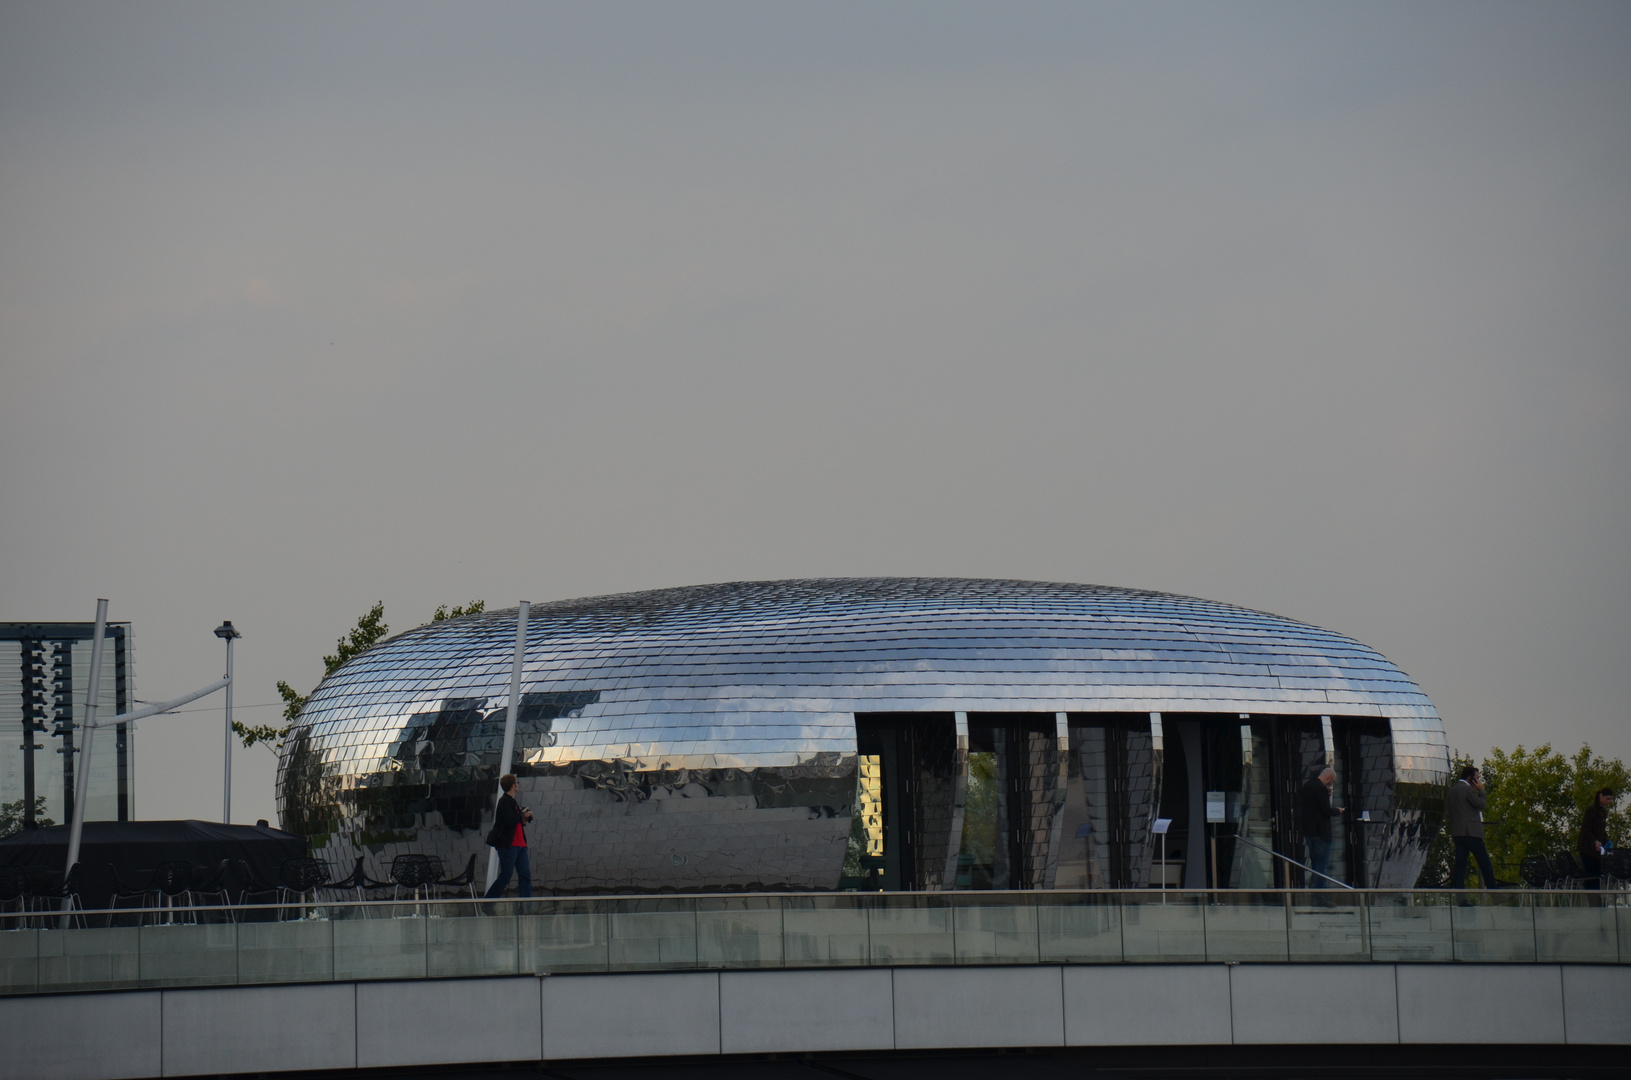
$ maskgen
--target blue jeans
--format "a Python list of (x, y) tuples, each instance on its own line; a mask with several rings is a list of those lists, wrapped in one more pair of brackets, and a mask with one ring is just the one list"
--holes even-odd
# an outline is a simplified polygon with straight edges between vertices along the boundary
[[(1314, 870), (1322, 874), (1328, 874), (1328, 869), (1332, 845), (1332, 841), (1311, 837), (1304, 837), (1308, 852), (1308, 865)], [(1330, 883), (1323, 878), (1310, 875), (1308, 888), (1313, 889), (1329, 888)]]
[(485, 898), (494, 898), (502, 896), (511, 879), (512, 873), (517, 875), (519, 879), (518, 890), (519, 896), (525, 898), (532, 896), (530, 868), (526, 846), (512, 846), (507, 848), (495, 848), (499, 862), (499, 872), (492, 885), (485, 893)]

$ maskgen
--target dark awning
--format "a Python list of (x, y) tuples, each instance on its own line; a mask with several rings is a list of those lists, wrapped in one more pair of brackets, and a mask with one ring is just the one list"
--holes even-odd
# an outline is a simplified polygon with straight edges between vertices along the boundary
[[(111, 864), (129, 887), (146, 888), (152, 869), (165, 860), (187, 860), (200, 866), (211, 877), (223, 859), (244, 860), (254, 878), (263, 883), (276, 883), (282, 860), (306, 854), (306, 838), (269, 827), (219, 824), (194, 820), (85, 823), (81, 840), (79, 893), (85, 908), (109, 907), (115, 884)], [(66, 856), (69, 830), (68, 825), (22, 831), (0, 841), (0, 866), (44, 867), (61, 874)], [(229, 880), (235, 892), (247, 884), (235, 873)]]

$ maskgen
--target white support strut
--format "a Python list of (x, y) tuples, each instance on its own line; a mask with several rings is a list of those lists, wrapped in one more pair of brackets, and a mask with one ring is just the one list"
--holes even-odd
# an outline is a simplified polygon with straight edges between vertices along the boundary
[(153, 704), (105, 719), (96, 720), (89, 726), (98, 727), (129, 723), (152, 716), (165, 713), (229, 686), (232, 680), (228, 678), (223, 678), (200, 689), (166, 702)]
[[(520, 701), (520, 690), (525, 659), (526, 639), (530, 610), (530, 602), (523, 600), (518, 605), (515, 645), (510, 678), (509, 696), (499, 770), (500, 777), (511, 770), (513, 759), (516, 726)], [(486, 879), (486, 888), (490, 889), (496, 880), (499, 872), (498, 854), (497, 849), (490, 849), (489, 862)]]
[(73, 772), (76, 783), (63, 885), (65, 912), (71, 902), (69, 876), (78, 860), (90, 778), (91, 750), (94, 730), (99, 724), (96, 717), (100, 690), (100, 671), (103, 657), (108, 605), (108, 599), (98, 599), (93, 634), (91, 665), (88, 679), (86, 701), (82, 724), (83, 734), (80, 750), (80, 769), (74, 769), (72, 760), (65, 760), (64, 768)]

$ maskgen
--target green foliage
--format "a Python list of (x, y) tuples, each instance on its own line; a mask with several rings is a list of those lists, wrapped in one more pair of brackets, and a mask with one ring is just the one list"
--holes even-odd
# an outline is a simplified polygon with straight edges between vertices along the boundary
[[(1549, 742), (1527, 751), (1521, 744), (1510, 753), (1494, 748), (1481, 766), (1488, 792), (1486, 844), (1503, 877), (1513, 876), (1525, 856), (1575, 849), (1583, 814), (1596, 797), (1597, 790), (1605, 786), (1624, 793), (1631, 774), (1619, 759), (1605, 759), (1585, 745), (1569, 758), (1555, 751)], [(1629, 821), (1625, 810), (1616, 805), (1609, 814), (1610, 836), (1624, 836)]]
[[(1631, 780), (1631, 773), (1619, 759), (1603, 759), (1587, 745), (1568, 758), (1547, 743), (1528, 751), (1521, 745), (1509, 753), (1495, 747), (1479, 766), (1486, 785), (1486, 843), (1499, 880), (1515, 881), (1524, 856), (1574, 850), (1582, 817), (1598, 789), (1606, 786), (1623, 793)], [(1445, 887), (1449, 881), (1453, 841), (1442, 827), (1433, 841), (1417, 883), (1418, 887)], [(1609, 815), (1610, 836), (1624, 837), (1631, 822), (1625, 810), (1617, 807)], [(1453, 751), (1450, 779), (1443, 793), (1454, 783), (1465, 765), (1477, 764), (1460, 751)]]
[(335, 653), (324, 656), (324, 679), (332, 674), (347, 661), (364, 652), (388, 634), (389, 629), (384, 620), (382, 602), (377, 602), (368, 612), (359, 618), (356, 625), (347, 636), (338, 639)]
[(442, 605), (437, 606), (432, 618), (433, 623), (480, 613), (485, 610), (485, 601), (477, 600), (462, 606), (457, 606), (449, 609)]
[[(338, 639), (335, 652), (324, 656), (324, 679), (332, 674), (347, 661), (364, 652), (388, 634), (389, 629), (384, 620), (382, 600), (362, 616), (348, 634)], [(283, 713), (285, 725), (248, 725), (235, 721), (232, 726), (244, 746), (249, 747), (259, 743), (268, 744), (275, 751), (280, 751), (283, 742), (310, 696), (297, 693), (288, 682), (279, 680), (276, 688), (285, 705)]]
[[(389, 629), (384, 619), (383, 602), (377, 602), (357, 622), (347, 635), (337, 639), (335, 652), (324, 656), (324, 679), (330, 676), (344, 664), (370, 648), (388, 635)], [(246, 748), (262, 742), (278, 753), (310, 696), (299, 694), (288, 682), (280, 680), (275, 685), (284, 704), (283, 725), (248, 725), (235, 721), (232, 726)], [(444, 604), (437, 607), (430, 621), (435, 622), (479, 613), (485, 610), (485, 601), (478, 600), (449, 609)]]
[[(0, 804), (0, 839), (23, 830), (25, 800), (20, 799), (13, 802)], [(35, 820), (38, 827), (50, 827), (56, 824), (53, 820), (44, 816), (46, 808), (46, 796), (36, 796), (35, 805)]]

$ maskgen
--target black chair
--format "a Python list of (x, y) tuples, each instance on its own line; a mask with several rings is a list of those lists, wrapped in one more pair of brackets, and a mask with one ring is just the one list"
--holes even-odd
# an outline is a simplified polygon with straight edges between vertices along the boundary
[(1598, 877), (1589, 873), (1585, 868), (1578, 855), (1573, 851), (1560, 853), (1560, 857), (1567, 859), (1571, 871), (1570, 875), (1574, 888), (1595, 888), (1598, 883)]
[[(279, 885), (264, 882), (257, 878), (247, 862), (242, 859), (235, 859), (232, 864), (240, 885), (237, 901), (240, 908), (257, 905), (276, 904), (279, 900)], [(240, 910), (237, 914), (238, 921), (276, 921), (276, 913), (270, 910), (248, 912)]]
[[(23, 867), (0, 867), (0, 915), (16, 913), (21, 914), (27, 909), (24, 902), (27, 891), (27, 878)], [(22, 927), (23, 920), (0, 920), (0, 929), (17, 929)]]
[(393, 858), (389, 875), (394, 887), (393, 899), (400, 899), (402, 889), (410, 890), (416, 901), (443, 876), (443, 867), (440, 859), (424, 854), (409, 853), (398, 855)]
[(1601, 857), (1602, 885), (1603, 889), (1624, 890), (1631, 889), (1631, 850), (1613, 850)]
[(191, 891), (196, 869), (195, 864), (188, 860), (165, 860), (158, 863), (151, 874), (149, 890), (162, 910), (166, 911), (165, 922), (175, 923), (175, 908), (191, 905)]
[[(143, 912), (152, 907), (150, 889), (143, 887), (136, 887), (125, 882), (115, 864), (107, 863), (107, 870), (114, 883), (114, 889), (107, 906), (114, 910), (125, 908), (133, 909), (137, 920), (134, 924), (139, 925), (144, 919)], [(109, 924), (113, 925), (118, 916), (109, 915)]]
[(301, 917), (304, 918), (306, 903), (316, 903), (318, 890), (329, 884), (330, 875), (327, 863), (309, 856), (284, 859), (280, 867), (278, 888), (280, 905), (289, 904), (298, 898), (301, 908)]
[(204, 868), (199, 866), (195, 874), (194, 883), (190, 890), (191, 901), (196, 905), (212, 905), (220, 908), (220, 912), (208, 913), (205, 917), (212, 921), (231, 921), (230, 894), (226, 881), (231, 865), (230, 858), (223, 858), (210, 878), (203, 878)]
[(1572, 858), (1565, 852), (1557, 852), (1548, 857), (1548, 863), (1550, 867), (1552, 887), (1562, 889), (1577, 888)]
[(466, 866), (461, 874), (455, 877), (438, 881), (434, 883), (437, 888), (455, 890), (459, 892), (468, 891), (471, 899), (476, 899), (476, 872), (477, 854), (471, 854)]
[(350, 899), (361, 900), (366, 899), (365, 890), (374, 887), (379, 887), (382, 883), (376, 882), (369, 878), (364, 868), (365, 857), (360, 855), (356, 857), (352, 873), (345, 878), (328, 882), (324, 887), (330, 894), (351, 893)]
[(64, 875), (60, 876), (44, 868), (33, 867), (25, 868), (25, 903), (36, 916), (35, 923), (48, 927), (58, 922), (55, 916), (63, 916), (60, 924), (64, 929), (73, 926), (85, 928), (84, 908), (77, 890), (81, 864), (77, 863)]
[(1531, 889), (1543, 889), (1551, 887), (1551, 875), (1549, 861), (1542, 855), (1528, 855), (1521, 861), (1519, 869), (1520, 879), (1525, 887)]

